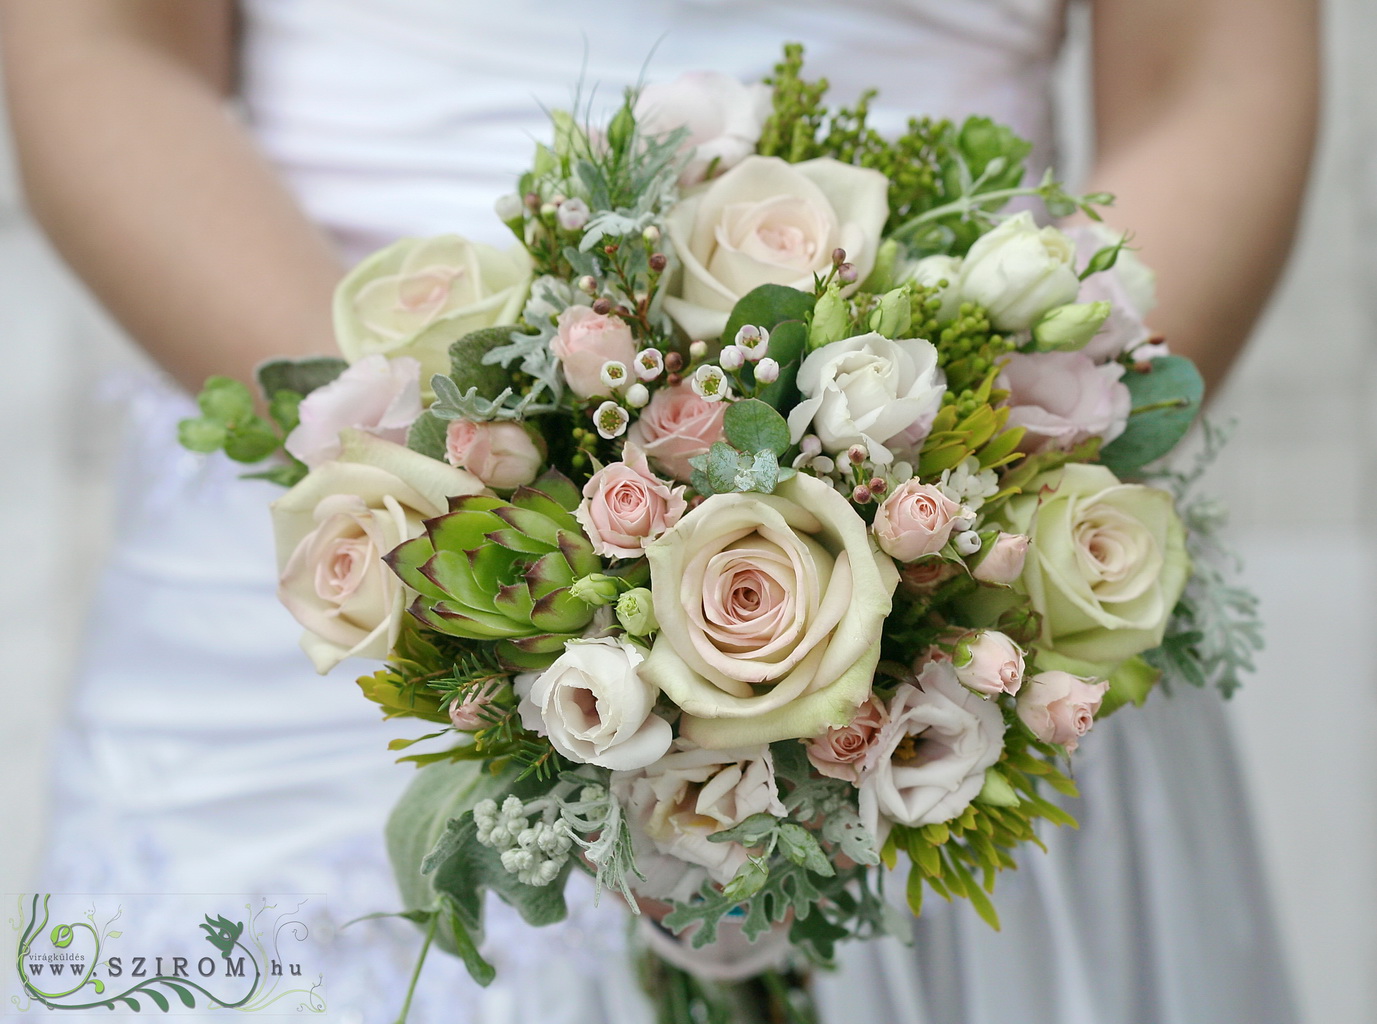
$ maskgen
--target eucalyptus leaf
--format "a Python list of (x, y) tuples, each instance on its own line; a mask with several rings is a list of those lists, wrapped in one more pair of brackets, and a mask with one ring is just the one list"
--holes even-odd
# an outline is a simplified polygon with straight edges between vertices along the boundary
[(755, 399), (748, 399), (729, 404), (723, 419), (724, 436), (729, 444), (743, 452), (753, 453), (768, 450), (773, 452), (776, 457), (783, 456), (790, 443), (790, 433), (787, 423), (781, 414), (765, 402)]
[[(814, 304), (813, 295), (784, 285), (766, 284), (757, 287), (738, 300), (731, 313), (722, 336), (722, 344), (732, 344), (740, 328), (747, 325), (763, 327), (773, 332), (776, 326), (786, 321), (801, 321), (811, 315)], [(778, 359), (773, 352), (773, 336), (771, 356)]]
[(1150, 362), (1146, 371), (1131, 369), (1124, 375), (1123, 382), (1130, 392), (1132, 412), (1124, 433), (1100, 450), (1100, 461), (1121, 478), (1133, 475), (1143, 467), (1170, 452), (1190, 428), (1199, 410), (1204, 392), (1203, 380), (1192, 362), (1182, 356), (1167, 356)]

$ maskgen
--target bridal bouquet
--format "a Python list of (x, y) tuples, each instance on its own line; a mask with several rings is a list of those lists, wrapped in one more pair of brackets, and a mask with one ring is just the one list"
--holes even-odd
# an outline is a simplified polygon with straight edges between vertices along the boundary
[[(1029, 144), (990, 120), (915, 120), (894, 140), (867, 125), (868, 101), (829, 111), (823, 83), (803, 80), (796, 46), (765, 85), (705, 73), (632, 92), (606, 125), (561, 111), (516, 190), (495, 205), (519, 243), (506, 252), (453, 235), (400, 241), (364, 261), (339, 285), (334, 313), (342, 359), (270, 362), (258, 375), (271, 416), (260, 418), (244, 385), (213, 377), (181, 434), (187, 446), (250, 461), (287, 453), (265, 476), (291, 487), (273, 506), (284, 604), (304, 627), (303, 647), (321, 673), (354, 656), (387, 663), (358, 684), (388, 714), (435, 722), (427, 748), (403, 758), (424, 767), (388, 825), (407, 912), (485, 984), (494, 972), (481, 955), (483, 894), (490, 889), (538, 926), (564, 917), (564, 884), (574, 870), (665, 913), (639, 928), (688, 1006), (719, 979), (832, 959), (837, 942), (895, 929), (882, 869), (905, 865), (907, 904), (918, 914), (926, 893), (967, 901), (994, 926), (993, 883), (1044, 820), (1073, 823), (1048, 792), (1074, 793), (1067, 760), (1098, 717), (1143, 701), (1164, 668), (1191, 681), (1230, 684), (1251, 643), (1247, 598), (1193, 565), (1188, 550), (1213, 522), (1208, 509), (1184, 515), (1174, 491), (1133, 481), (1182, 438), (1200, 407), (1201, 378), (1145, 328), (1153, 277), (1096, 215), (1109, 195), (1071, 196), (1050, 176), (1024, 184)], [(1085, 220), (1069, 230), (1041, 226), (1010, 200)]]

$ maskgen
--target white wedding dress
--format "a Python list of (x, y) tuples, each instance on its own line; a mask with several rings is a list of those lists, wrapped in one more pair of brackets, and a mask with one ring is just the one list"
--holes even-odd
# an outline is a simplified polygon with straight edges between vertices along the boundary
[[(118, 542), (90, 616), (89, 643), (59, 752), (47, 889), (66, 892), (316, 893), (334, 923), (398, 906), (380, 835), (387, 811), (412, 775), (384, 747), (407, 726), (384, 722), (352, 683), (354, 664), (320, 679), (296, 647), (297, 627), (277, 602), (266, 505), (277, 489), (236, 479), (240, 467), (178, 450), (174, 425), (191, 407), (186, 397), (152, 386), (133, 399), (133, 438), (122, 468)], [(1056, 0), (597, 0), (249, 0), (244, 5), (242, 108), (264, 149), (310, 212), (354, 259), (401, 236), (451, 231), (503, 244), (492, 201), (508, 190), (547, 130), (540, 107), (566, 104), (578, 79), (606, 106), (647, 67), (657, 80), (705, 67), (756, 79), (769, 72), (785, 39), (806, 43), (809, 73), (829, 77), (836, 100), (879, 86), (883, 127), (897, 127), (909, 113), (990, 113), (1037, 141), (1039, 162), (1051, 159), (1050, 75), (1063, 30)], [(1099, 725), (1076, 756), (1081, 831), (1048, 830), (1049, 855), (1030, 848), (996, 891), (1003, 933), (931, 898), (910, 948), (891, 941), (850, 947), (842, 972), (819, 980), (827, 1020), (922, 1024), (1286, 1024), (1294, 1019), (1222, 713), (1214, 694), (1183, 688)], [(647, 1024), (652, 1018), (623, 955), (626, 913), (611, 899), (594, 909), (588, 885), (571, 885), (572, 918), (564, 925), (532, 932), (501, 904), (490, 904), (488, 953), (500, 971), (494, 986), (480, 990), (449, 957), (431, 956), (411, 1018), (419, 1024), (545, 1022)], [(325, 1019), (372, 1024), (394, 1019), (420, 935), (400, 921), (323, 928)]]

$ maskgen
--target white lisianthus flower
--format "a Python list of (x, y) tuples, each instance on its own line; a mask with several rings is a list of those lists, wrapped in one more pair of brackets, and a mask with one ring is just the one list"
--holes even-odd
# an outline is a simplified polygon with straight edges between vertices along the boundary
[(1065, 234), (1053, 227), (1038, 227), (1029, 212), (1023, 211), (1009, 218), (975, 242), (965, 258), (958, 287), (960, 298), (978, 304), (986, 309), (995, 328), (1002, 331), (1027, 330), (1049, 310), (1076, 301), (1080, 285), (1075, 265), (1075, 245)]
[(400, 240), (365, 259), (340, 282), (334, 296), (334, 324), (340, 352), (351, 364), (371, 354), (413, 357), (419, 361), (423, 398), (430, 399), (429, 381), (434, 374), (450, 372), (449, 345), (463, 335), (483, 328), (516, 322), (527, 296), (531, 275), (529, 257), (519, 245), (506, 252), (452, 234), (432, 238)]
[(923, 667), (917, 686), (901, 683), (888, 705), (889, 721), (884, 727), (859, 786), (859, 811), (862, 822), (882, 846), (893, 824), (915, 827), (944, 822), (963, 812), (981, 791), (986, 769), (998, 761), (1003, 749), (1004, 721), (999, 705), (962, 686), (950, 661), (931, 661)]
[(722, 177), (680, 202), (666, 217), (667, 234), (683, 266), (667, 292), (666, 310), (691, 339), (720, 337), (735, 302), (761, 284), (777, 284), (812, 292), (814, 276), (831, 270), (833, 250), (842, 248), (861, 282), (872, 270), (888, 211), (888, 180), (879, 172), (843, 164), (828, 157), (790, 164), (776, 157), (750, 156)]
[(646, 658), (644, 649), (617, 637), (567, 641), (562, 655), (542, 673), (519, 675), (513, 684), (520, 701), (519, 710), (524, 727), (547, 736), (556, 750), (572, 760), (616, 770), (632, 770), (652, 764), (664, 755), (673, 740), (671, 725), (652, 712), (659, 690), (637, 671)]
[(796, 383), (804, 399), (790, 412), (788, 420), (792, 438), (796, 443), (810, 430), (819, 437), (826, 452), (839, 453), (858, 443), (867, 447), (871, 461), (881, 464), (894, 460), (888, 443), (909, 449), (922, 443), (940, 406), (945, 389), (945, 376), (937, 364), (938, 352), (930, 342), (921, 339), (891, 340), (873, 333), (833, 342), (807, 355), (800, 367)]
[(747, 860), (747, 850), (739, 844), (711, 842), (711, 834), (736, 825), (757, 812), (783, 816), (787, 813), (779, 798), (771, 755), (767, 745), (723, 750), (705, 750), (681, 738), (663, 758), (637, 772), (615, 772), (611, 781), (612, 792), (626, 810), (638, 867), (647, 877), (635, 887), (644, 896), (687, 900), (699, 889), (705, 876), (722, 885), (729, 881)]

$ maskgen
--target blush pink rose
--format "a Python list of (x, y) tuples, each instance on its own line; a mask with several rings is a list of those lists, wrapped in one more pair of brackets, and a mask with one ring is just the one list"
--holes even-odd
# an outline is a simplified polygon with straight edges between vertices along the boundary
[(808, 741), (806, 751), (810, 762), (816, 770), (825, 776), (857, 784), (865, 770), (882, 729), (888, 721), (888, 715), (882, 703), (872, 696), (858, 710), (851, 722), (845, 726), (829, 728), (826, 732)]
[(623, 462), (611, 464), (596, 472), (583, 489), (584, 499), (574, 513), (599, 555), (621, 558), (639, 558), (645, 545), (677, 523), (687, 509), (682, 487), (672, 488), (650, 471), (645, 454), (635, 444), (624, 445)]
[(627, 434), (629, 439), (641, 448), (658, 466), (677, 480), (688, 481), (692, 472), (688, 458), (706, 452), (713, 443), (723, 438), (723, 422), (727, 403), (706, 401), (694, 392), (687, 381), (676, 386), (657, 390)]
[(1024, 656), (1022, 650), (1008, 637), (999, 631), (983, 630), (968, 635), (957, 643), (952, 659), (958, 681), (969, 689), (986, 696), (997, 696), (1003, 693), (1016, 694), (1022, 685), (1024, 669)]
[(404, 444), (408, 428), (422, 411), (420, 388), (420, 362), (409, 357), (388, 358), (378, 353), (361, 359), (346, 369), (338, 378), (306, 395), (299, 407), (299, 423), (286, 438), (285, 445), (288, 452), (312, 469), (339, 455), (341, 450), (340, 431), (347, 428), (359, 429), (394, 443)]
[(495, 490), (508, 491), (531, 483), (539, 473), (544, 461), (543, 455), (527, 431), (514, 421), (500, 421), (477, 423), (466, 420), (452, 420), (449, 424), (446, 435), (446, 460), (456, 468), (465, 469)]
[(1039, 740), (1065, 747), (1068, 753), (1076, 750), (1080, 738), (1090, 730), (1109, 685), (1108, 681), (1087, 679), (1062, 671), (1046, 671), (1030, 678), (1017, 703), (1017, 714)]
[(900, 562), (910, 562), (923, 556), (937, 553), (948, 542), (961, 508), (934, 486), (921, 483), (914, 477), (899, 487), (877, 508), (872, 529), (879, 547)]
[(558, 316), (557, 333), (551, 340), (551, 349), (560, 361), (568, 385), (575, 395), (584, 399), (612, 394), (612, 388), (601, 379), (603, 365), (609, 361), (616, 361), (631, 367), (636, 354), (636, 345), (629, 326), (620, 318), (599, 314), (585, 306), (571, 306)]
[(1100, 437), (1107, 443), (1122, 434), (1132, 407), (1129, 390), (1120, 380), (1125, 368), (1116, 362), (1098, 366), (1083, 352), (1051, 352), (1011, 355), (995, 385), (1010, 392), (1008, 427), (1024, 427), (1026, 431), (1019, 450), (1030, 453), (1052, 450), (1066, 450), (1091, 437)]
[(1001, 532), (987, 554), (972, 571), (973, 578), (983, 582), (1006, 585), (1013, 583), (1021, 575), (1029, 544), (1029, 537)]

